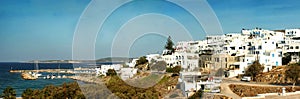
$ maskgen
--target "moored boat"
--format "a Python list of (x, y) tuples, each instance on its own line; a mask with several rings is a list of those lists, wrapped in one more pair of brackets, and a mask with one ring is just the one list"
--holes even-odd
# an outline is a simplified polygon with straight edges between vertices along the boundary
[(22, 72), (21, 75), (22, 78), (26, 80), (34, 80), (38, 78), (37, 76), (34, 76), (28, 72)]

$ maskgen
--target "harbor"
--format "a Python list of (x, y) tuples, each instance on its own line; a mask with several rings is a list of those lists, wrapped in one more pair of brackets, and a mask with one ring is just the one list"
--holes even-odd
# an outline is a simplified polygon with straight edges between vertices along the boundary
[(59, 79), (64, 78), (77, 79), (79, 78), (74, 75), (77, 74), (92, 74), (96, 71), (94, 69), (88, 68), (77, 68), (73, 69), (47, 69), (31, 70), (9, 70), (10, 73), (20, 73), (21, 77), (26, 80), (30, 80), (43, 79)]
[[(17, 97), (21, 97), (22, 92), (26, 90), (28, 88), (37, 89), (41, 89), (45, 87), (46, 86), (51, 85), (58, 86), (63, 84), (64, 83), (75, 82), (73, 81), (76, 81), (71, 78), (76, 74), (72, 74), (74, 69), (73, 64), (67, 63), (38, 63), (38, 69), (35, 63), (26, 63), (14, 62), (10, 62), (8, 63), (0, 63), (0, 82), (1, 80), (0, 92), (1, 92), (8, 86), (10, 86), (16, 90), (16, 95)], [(31, 72), (41, 74), (43, 74), (36, 79), (32, 80), (25, 80), (21, 77), (22, 72)], [(51, 78), (51, 75), (55, 75), (56, 77), (53, 76), (53, 79), (44, 79), (45, 76), (46, 78), (48, 74)], [(61, 75), (61, 79), (56, 76)], [(65, 78), (63, 78), (63, 75), (65, 75)]]
[(10, 73), (15, 73), (30, 72), (40, 72), (55, 73), (70, 73), (70, 74), (74, 73), (74, 69), (40, 69), (38, 70), (9, 70)]

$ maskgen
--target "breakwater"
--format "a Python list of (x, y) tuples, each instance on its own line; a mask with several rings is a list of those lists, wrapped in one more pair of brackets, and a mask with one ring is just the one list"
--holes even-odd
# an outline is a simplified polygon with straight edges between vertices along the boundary
[(38, 70), (11, 70), (8, 72), (15, 73), (30, 72), (40, 72), (55, 73), (75, 73), (73, 69), (40, 69)]

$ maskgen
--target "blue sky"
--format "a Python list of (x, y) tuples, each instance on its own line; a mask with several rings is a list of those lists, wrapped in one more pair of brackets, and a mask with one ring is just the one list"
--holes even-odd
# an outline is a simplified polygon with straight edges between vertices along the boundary
[(283, 1), (277, 0), (208, 0), (215, 12), (218, 17), (221, 24), (225, 33), (232, 32), (239, 32), (240, 29), (245, 28), (252, 28), (259, 27), (269, 29), (274, 29), (295, 28), (299, 28), (300, 24), (299, 16), (300, 16), (299, 12), (300, 12), (299, 0), (287, 0)]
[[(77, 23), (81, 15), (90, 2), (90, 0), (0, 0), (0, 60), (1, 61), (18, 61), (58, 59), (72, 59), (72, 42)], [(300, 22), (299, 5), (300, 1), (296, 0), (288, 0), (284, 1), (274, 0), (208, 0), (208, 2), (216, 14), (223, 29), (224, 33), (233, 32), (238, 32), (243, 28), (249, 28), (260, 27), (270, 29), (299, 28)], [(129, 53), (131, 57), (135, 57), (149, 53), (154, 53), (162, 50), (166, 40), (165, 39), (167, 38), (160, 35), (150, 33), (137, 39), (132, 45)], [(159, 9), (151, 9), (155, 12), (156, 11), (171, 15), (183, 15), (180, 17), (171, 17), (175, 19), (185, 19), (177, 22), (185, 24), (188, 26), (195, 26), (190, 28), (194, 28), (195, 31), (202, 31), (202, 27), (196, 26), (198, 24), (191, 21), (195, 19), (190, 18), (186, 13), (173, 6), (169, 8)], [(108, 33), (102, 34), (100, 33), (97, 38), (96, 47), (96, 58), (106, 57), (110, 56), (110, 49), (104, 46), (111, 44), (111, 38), (115, 36), (115, 33)], [(122, 19), (125, 16), (131, 15), (135, 13), (142, 12), (138, 5), (132, 4), (130, 8), (131, 12), (122, 13), (114, 17)], [(193, 39), (201, 39), (204, 35), (200, 33), (199, 34), (191, 33)], [(107, 27), (112, 28), (111, 25), (115, 26), (112, 16), (111, 22), (107, 21)], [(163, 28), (174, 28), (176, 24), (174, 23)], [(154, 15), (146, 15), (149, 19), (153, 18), (158, 16)], [(135, 29), (126, 29), (124, 25), (124, 31), (131, 32)], [(128, 24), (129, 28), (133, 26), (138, 28), (142, 28), (142, 25), (138, 27), (133, 24), (132, 25)], [(156, 6), (160, 4), (155, 2), (147, 5)], [(163, 16), (159, 16), (162, 19), (168, 19)], [(105, 39), (105, 36), (109, 36), (110, 38)], [(179, 38), (174, 41), (180, 40)]]

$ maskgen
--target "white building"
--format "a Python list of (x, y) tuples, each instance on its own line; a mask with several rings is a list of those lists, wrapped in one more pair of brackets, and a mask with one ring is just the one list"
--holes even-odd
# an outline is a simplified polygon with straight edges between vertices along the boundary
[[(300, 29), (271, 30), (264, 29), (260, 28), (256, 28), (252, 29), (242, 29), (240, 33), (231, 33), (223, 35), (207, 36), (205, 40), (195, 41), (182, 41), (177, 43), (175, 49), (175, 53), (171, 53), (167, 51), (163, 54), (162, 58), (166, 61), (168, 66), (172, 67), (173, 66), (180, 65), (184, 68), (188, 69), (193, 68), (197, 68), (196, 64), (200, 65), (205, 70), (209, 68), (217, 67), (228, 68), (230, 76), (236, 76), (240, 74), (244, 74), (246, 69), (256, 60), (265, 67), (263, 71), (265, 72), (269, 71), (274, 67), (282, 65), (282, 58), (284, 53), (288, 53), (297, 54), (300, 50)], [(299, 57), (293, 57), (293, 61), (300, 60)], [(199, 63), (194, 59), (199, 59)], [(187, 58), (192, 57), (194, 58)]]
[(122, 66), (122, 64), (118, 64), (106, 63), (108, 64), (103, 64), (99, 67), (101, 68), (96, 68), (96, 74), (98, 75), (102, 75), (106, 76), (106, 74), (109, 69), (113, 69), (117, 72), (119, 72), (121, 70)]
[(261, 28), (250, 29), (243, 29), (241, 34), (227, 34), (225, 40), (226, 43), (224, 47), (225, 53), (226, 53), (232, 56), (236, 56), (237, 60), (237, 61), (230, 64), (229, 69), (229, 75), (232, 76), (236, 76), (239, 74), (244, 74), (246, 69), (250, 65), (256, 60), (257, 60), (265, 67), (263, 71), (265, 72), (270, 71), (273, 67), (282, 65), (282, 58), (283, 52), (282, 48), (284, 48), (285, 44), (281, 42), (284, 41), (285, 36), (284, 38), (283, 32), (274, 31), (261, 29)]
[(192, 53), (180, 52), (177, 52), (173, 53), (169, 55), (162, 55), (162, 58), (166, 63), (168, 67), (174, 67), (178, 65), (182, 68), (187, 71), (192, 71), (196, 69), (199, 65), (199, 59), (198, 61), (199, 57), (198, 54)]
[(137, 69), (133, 68), (121, 68), (120, 73), (120, 75), (121, 79), (125, 80), (131, 78), (137, 73)]
[(300, 29), (285, 29), (285, 36), (288, 37), (300, 37)]
[(128, 66), (132, 68), (134, 68), (138, 59), (132, 59), (131, 62), (127, 63)]
[(213, 36), (208, 36), (206, 37), (207, 45), (208, 47), (212, 49), (214, 54), (220, 54), (224, 53), (223, 48), (223, 47), (225, 44), (224, 40), (225, 42), (225, 37), (227, 36), (223, 35), (215, 35)]
[(199, 79), (199, 76), (201, 76), (201, 73), (199, 72), (180, 72), (180, 77), (178, 78), (178, 82), (180, 86), (180, 88), (182, 92), (185, 95), (183, 96), (188, 96), (192, 95), (190, 93), (194, 91), (199, 90), (201, 87), (201, 85), (196, 85), (198, 84), (196, 83), (201, 81), (197, 79)]
[(149, 54), (145, 56), (147, 57), (145, 58), (149, 61), (147, 62), (151, 62), (152, 60), (159, 61), (161, 60), (161, 58), (160, 54)]

